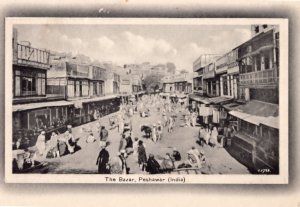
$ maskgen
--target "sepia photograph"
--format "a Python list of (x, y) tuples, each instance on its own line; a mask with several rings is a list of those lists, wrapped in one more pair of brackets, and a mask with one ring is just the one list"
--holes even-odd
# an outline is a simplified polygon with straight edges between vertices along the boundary
[(5, 28), (5, 180), (10, 183), (38, 183), (42, 182), (59, 183), (178, 183), (288, 183), (288, 96), (287, 76), (288, 72), (288, 19), (158, 19), (116, 18), (112, 19), (66, 18), (6, 18)]

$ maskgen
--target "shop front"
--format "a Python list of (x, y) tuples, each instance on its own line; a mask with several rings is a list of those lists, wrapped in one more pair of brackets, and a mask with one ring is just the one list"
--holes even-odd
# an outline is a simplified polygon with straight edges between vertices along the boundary
[(20, 138), (28, 138), (30, 142), (30, 145), (34, 145), (37, 137), (41, 131), (46, 131), (46, 139), (49, 139), (51, 134), (53, 131), (61, 133), (65, 131), (67, 126), (69, 117), (68, 110), (72, 107), (72, 103), (65, 101), (55, 101), (51, 102), (33, 103), (27, 104), (13, 105), (13, 142)]
[(111, 96), (106, 96), (94, 98), (79, 100), (73, 101), (74, 103), (75, 108), (70, 111), (73, 115), (73, 121), (72, 125), (76, 126), (84, 124), (93, 121), (97, 120), (97, 119), (115, 112), (119, 111), (120, 103), (120, 98), (114, 95), (109, 95)]
[(247, 155), (242, 162), (254, 172), (252, 173), (258, 173), (257, 169), (265, 168), (270, 169), (270, 173), (274, 174), (278, 173), (279, 169), (279, 136), (278, 109), (278, 105), (261, 102), (253, 100), (244, 105), (238, 107), (234, 110), (230, 111), (229, 114), (237, 119), (237, 132), (233, 140), (233, 149), (237, 151), (241, 154)]

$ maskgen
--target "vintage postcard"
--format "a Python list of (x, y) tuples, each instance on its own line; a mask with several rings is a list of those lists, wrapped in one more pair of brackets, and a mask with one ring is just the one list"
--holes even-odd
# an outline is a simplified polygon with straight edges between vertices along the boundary
[(5, 180), (9, 183), (79, 183), (188, 184), (196, 183), (229, 184), (288, 184), (288, 19), (236, 19), (120, 18), (5, 18)]

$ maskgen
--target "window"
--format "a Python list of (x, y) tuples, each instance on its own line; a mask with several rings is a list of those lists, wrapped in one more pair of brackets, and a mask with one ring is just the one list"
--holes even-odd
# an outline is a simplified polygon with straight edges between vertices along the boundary
[(24, 95), (35, 95), (36, 91), (36, 79), (35, 79), (32, 77), (21, 77), (21, 81), (22, 91)]
[(248, 53), (252, 52), (252, 46), (250, 45), (248, 46), (247, 47), (247, 51)]
[(95, 81), (93, 84), (93, 93), (94, 95), (98, 95), (97, 87), (97, 83)]
[(80, 96), (80, 81), (76, 81), (75, 90), (75, 96), (78, 97)]
[(266, 55), (264, 59), (265, 65), (265, 69), (270, 69), (270, 60), (268, 56)]
[(255, 60), (256, 64), (256, 69), (257, 71), (261, 71), (261, 60), (260, 56), (256, 56)]
[(252, 72), (252, 63), (253, 65), (252, 60), (252, 58), (250, 57), (246, 57), (245, 59), (244, 57), (240, 63), (241, 73), (247, 73)]
[(223, 76), (223, 95), (228, 95), (228, 87), (227, 76)]
[(23, 70), (15, 70), (14, 73), (14, 96), (18, 97), (19, 96), (41, 96), (45, 95), (46, 81), (46, 76), (44, 71), (42, 72), (35, 70), (21, 69)]
[(262, 25), (265, 30), (268, 26), (267, 24), (263, 24), (265, 25)]
[(68, 80), (68, 97), (74, 97), (76, 92), (75, 87), (75, 85), (73, 84), (75, 84), (73, 80)]
[(216, 95), (216, 86), (217, 88), (216, 82), (212, 82), (212, 89), (213, 87), (212, 95)]
[(254, 33), (259, 33), (259, 26), (255, 26), (254, 31), (256, 32)]

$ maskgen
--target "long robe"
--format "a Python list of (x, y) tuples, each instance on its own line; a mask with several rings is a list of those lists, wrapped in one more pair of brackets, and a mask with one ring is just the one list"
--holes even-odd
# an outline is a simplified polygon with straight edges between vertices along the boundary
[(138, 148), (138, 162), (140, 165), (147, 162), (147, 159), (145, 147), (143, 145), (139, 145)]
[(98, 173), (101, 174), (109, 174), (109, 172), (106, 167), (109, 160), (109, 155), (108, 151), (104, 148), (100, 151), (99, 155), (97, 159), (97, 163), (96, 163), (98, 166)]
[(147, 166), (146, 168), (147, 172), (149, 172), (151, 174), (156, 174), (160, 173), (160, 166), (158, 162), (153, 158), (149, 158), (147, 162)]
[(46, 149), (45, 136), (45, 135), (40, 134), (37, 139), (36, 143), (36, 147), (38, 150), (39, 154), (44, 154)]
[(126, 159), (121, 156), (117, 156), (113, 158), (110, 162), (111, 169), (110, 170), (111, 174), (127, 174), (127, 168)]

